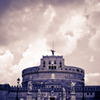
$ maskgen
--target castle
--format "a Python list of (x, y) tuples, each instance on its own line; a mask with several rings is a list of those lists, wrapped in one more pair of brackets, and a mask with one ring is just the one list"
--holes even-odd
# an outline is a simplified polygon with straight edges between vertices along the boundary
[(13, 87), (8, 84), (0, 84), (0, 100), (100, 100), (100, 86), (87, 86), (86, 87), (84, 78), (85, 72), (82, 68), (80, 68), (73, 66), (67, 66), (64, 64), (64, 60), (63, 56), (58, 56), (54, 55), (55, 50), (51, 50), (52, 54), (51, 56), (43, 56), (41, 60), (40, 66), (36, 66), (29, 68), (24, 69), (22, 72), (22, 87), (19, 87), (19, 82), (20, 80), (18, 78), (18, 83), (17, 87)]

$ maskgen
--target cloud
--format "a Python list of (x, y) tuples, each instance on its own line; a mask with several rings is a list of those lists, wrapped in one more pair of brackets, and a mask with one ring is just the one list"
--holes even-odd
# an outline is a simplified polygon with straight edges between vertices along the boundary
[(0, 0), (0, 18), (3, 14), (4, 13), (5, 13), (9, 7), (12, 0)]
[[(99, 47), (100, 41), (100, 37), (99, 39), (100, 35), (100, 22), (99, 24), (100, 20), (100, 1), (96, 0), (91, 1), (93, 2), (86, 3), (91, 7), (87, 9), (88, 14), (88, 18), (87, 23), (89, 25), (91, 32), (92, 35), (91, 36), (89, 40), (91, 40), (89, 42), (89, 46), (95, 51), (99, 51), (100, 49), (100, 45)], [(92, 6), (93, 5), (95, 6)]]
[[(63, 23), (57, 24), (57, 27), (54, 27), (52, 24), (51, 28), (49, 28), (50, 30), (47, 30), (49, 31), (47, 32), (52, 34), (47, 34), (47, 38), (48, 38), (47, 44), (51, 47), (51, 41), (53, 41), (54, 39), (55, 43), (54, 41), (55, 45), (55, 49), (58, 50), (56, 51), (62, 53), (62, 51), (64, 55), (68, 55), (72, 53), (77, 47), (77, 45), (78, 41), (88, 34), (90, 33), (88, 32), (89, 30), (87, 26), (86, 25), (86, 18), (80, 13), (77, 15), (75, 14), (69, 19), (67, 15), (65, 16), (67, 16), (64, 21), (63, 19), (62, 22)], [(53, 30), (50, 29), (52, 29), (53, 26)], [(68, 33), (70, 32), (71, 34)], [(85, 33), (84, 31), (85, 29)]]
[[(37, 11), (35, 7), (36, 12), (35, 10), (33, 14), (32, 11), (33, 13), (33, 9), (30, 10), (30, 8), (29, 8), (29, 12), (25, 12), (25, 9), (21, 9), (20, 11), (14, 10), (11, 12), (9, 11), (7, 12), (2, 20), (1, 26), (0, 29), (1, 29), (0, 34), (0, 43), (1, 47), (3, 45), (9, 45), (10, 43), (18, 41), (29, 38), (30, 40), (32, 35), (33, 36), (34, 40), (36, 39), (34, 37), (40, 37), (43, 33), (45, 31), (45, 27), (49, 26), (46, 24), (48, 24), (46, 20), (46, 19), (43, 18), (43, 16), (40, 11)], [(38, 24), (38, 28), (37, 26)], [(40, 30), (41, 28), (41, 32)], [(36, 19), (38, 20), (35, 20)]]
[(99, 24), (100, 18), (99, 20), (100, 16), (100, 11), (95, 11), (91, 13), (89, 17), (89, 24), (90, 24), (97, 29), (100, 27), (100, 22)]
[[(38, 58), (41, 58), (43, 54), (51, 54), (49, 52), (49, 51), (46, 53), (45, 51), (47, 50), (45, 50), (47, 46), (45, 44), (46, 40), (45, 42), (45, 39), (42, 39), (38, 40), (34, 43), (33, 44), (29, 44), (28, 48), (24, 51), (26, 52), (23, 52), (22, 57), (20, 60), (19, 64), (17, 65), (20, 66), (20, 70), (24, 70), (22, 69), (29, 67), (30, 65), (30, 67), (34, 65), (35, 65), (39, 66), (40, 64), (40, 59)], [(42, 43), (42, 48), (41, 46)]]
[(4, 54), (0, 55), (0, 83), (7, 82), (12, 79), (10, 78), (12, 75), (12, 74), (10, 69), (13, 64), (14, 58), (13, 54), (8, 50), (6, 50)]
[[(47, 43), (49, 43), (51, 42), (50, 37), (51, 39), (55, 33), (56, 35), (54, 36), (57, 36), (59, 40), (55, 40), (59, 42), (65, 43), (68, 38), (68, 41), (70, 41), (69, 38), (69, 36), (62, 42), (62, 38), (65, 37), (63, 38), (67, 37), (63, 35), (63, 31), (62, 33), (60, 33), (59, 28), (62, 30), (61, 27), (62, 26), (66, 27), (62, 24), (65, 24), (66, 25), (68, 21), (67, 19), (68, 17), (68, 20), (70, 15), (74, 15), (77, 11), (80, 12), (79, 10), (75, 11), (69, 11), (70, 7), (66, 6), (63, 10), (63, 8), (62, 4), (71, 5), (71, 6), (74, 5), (72, 9), (74, 9), (74, 6), (77, 7), (77, 5), (83, 5), (83, 0), (76, 0), (78, 1), (70, 0), (62, 0), (62, 3), (60, 0), (54, 1), (47, 0), (45, 3), (44, 0), (42, 2), (38, 0), (39, 1), (31, 0), (29, 1), (25, 0), (23, 4), (23, 0), (18, 0), (20, 1), (12, 1), (10, 4), (9, 8), (3, 15), (3, 17), (1, 17), (0, 37), (0, 46), (10, 47), (15, 45), (18, 43), (20, 44), (19, 47), (23, 45), (23, 41), (24, 42), (28, 41), (27, 42), (24, 48), (25, 48), (32, 42), (40, 38), (44, 38), (44, 35), (46, 39), (47, 37)], [(12, 48), (9, 48), (13, 53), (15, 50), (12, 51)], [(59, 34), (61, 36), (61, 40), (59, 37)], [(61, 8), (59, 7), (57, 6), (61, 6)], [(78, 7), (81, 8), (81, 7), (82, 6)], [(65, 14), (64, 15), (64, 16), (61, 15)], [(67, 10), (67, 14), (66, 12)], [(72, 13), (74, 12), (74, 14)], [(53, 35), (51, 35), (52, 33)], [(76, 42), (75, 44), (77, 44)], [(18, 46), (14, 46), (16, 47)], [(54, 5), (55, 4), (57, 5)]]
[(94, 56), (91, 56), (90, 61), (90, 62), (94, 62)]
[(98, 85), (99, 85), (100, 80), (99, 82), (98, 80), (100, 76), (100, 73), (96, 72), (98, 73), (89, 73), (85, 75), (86, 86), (87, 85), (95, 85), (93, 84)]
[(98, 51), (99, 53), (100, 49), (100, 31), (98, 30), (95, 35), (93, 35), (90, 39), (89, 43), (90, 47), (95, 51)]
[(0, 62), (1, 66), (5, 67), (9, 66), (13, 63), (14, 59), (14, 57), (12, 53), (8, 50), (6, 50), (4, 54), (0, 55)]

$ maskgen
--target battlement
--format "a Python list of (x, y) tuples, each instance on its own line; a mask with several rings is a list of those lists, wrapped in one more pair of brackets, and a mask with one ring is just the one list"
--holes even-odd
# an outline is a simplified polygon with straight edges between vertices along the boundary
[(63, 58), (63, 56), (57, 56), (53, 55), (55, 56), (43, 56), (43, 58)]

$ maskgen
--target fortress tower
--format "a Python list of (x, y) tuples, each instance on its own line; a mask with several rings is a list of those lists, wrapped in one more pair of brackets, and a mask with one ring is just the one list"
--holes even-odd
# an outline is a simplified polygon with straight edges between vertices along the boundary
[[(83, 86), (84, 82), (84, 70), (80, 68), (72, 66), (67, 66), (64, 64), (64, 60), (63, 56), (58, 56), (54, 55), (54, 50), (51, 50), (52, 54), (51, 56), (43, 56), (40, 63), (40, 66), (36, 66), (29, 68), (23, 70), (22, 73), (22, 77), (23, 79), (22, 84), (23, 88), (27, 88), (28, 84), (28, 82), (31, 82), (33, 87), (37, 85), (41, 87), (37, 88), (41, 90), (41, 91), (46, 93), (47, 95), (48, 96), (44, 99), (51, 98), (59, 98), (59, 94), (62, 93), (63, 93), (63, 88), (65, 89), (66, 93), (66, 97), (70, 98), (70, 94), (72, 90), (71, 83), (74, 82), (76, 87), (79, 86)], [(44, 92), (48, 89), (48, 90), (51, 89), (50, 91), (46, 92)], [(43, 86), (46, 89), (42, 90)], [(53, 91), (53, 95), (51, 95), (52, 93)], [(57, 92), (58, 89), (58, 94)], [(41, 86), (42, 84), (42, 88)]]

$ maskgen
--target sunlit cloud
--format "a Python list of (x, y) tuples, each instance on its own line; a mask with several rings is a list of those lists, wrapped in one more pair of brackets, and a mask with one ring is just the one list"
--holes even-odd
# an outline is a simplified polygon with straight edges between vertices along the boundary
[(51, 22), (52, 22), (55, 16), (56, 16), (56, 12), (55, 12), (53, 7), (51, 6), (49, 6), (46, 10), (43, 15), (47, 18), (48, 18), (48, 21)]
[(90, 47), (95, 51), (96, 51), (100, 52), (100, 44), (99, 46), (100, 42), (100, 31), (97, 31), (96, 34), (91, 37), (89, 43)]
[(97, 81), (100, 76), (100, 73), (89, 73), (85, 75), (86, 86), (88, 84), (93, 85), (96, 84), (94, 85), (99, 85), (99, 81)]
[(12, 77), (12, 74), (10, 69), (13, 64), (14, 59), (14, 55), (8, 50), (6, 50), (4, 54), (0, 55), (0, 83), (3, 83), (4, 81), (7, 82), (10, 80), (12, 79), (8, 79), (8, 77)]

